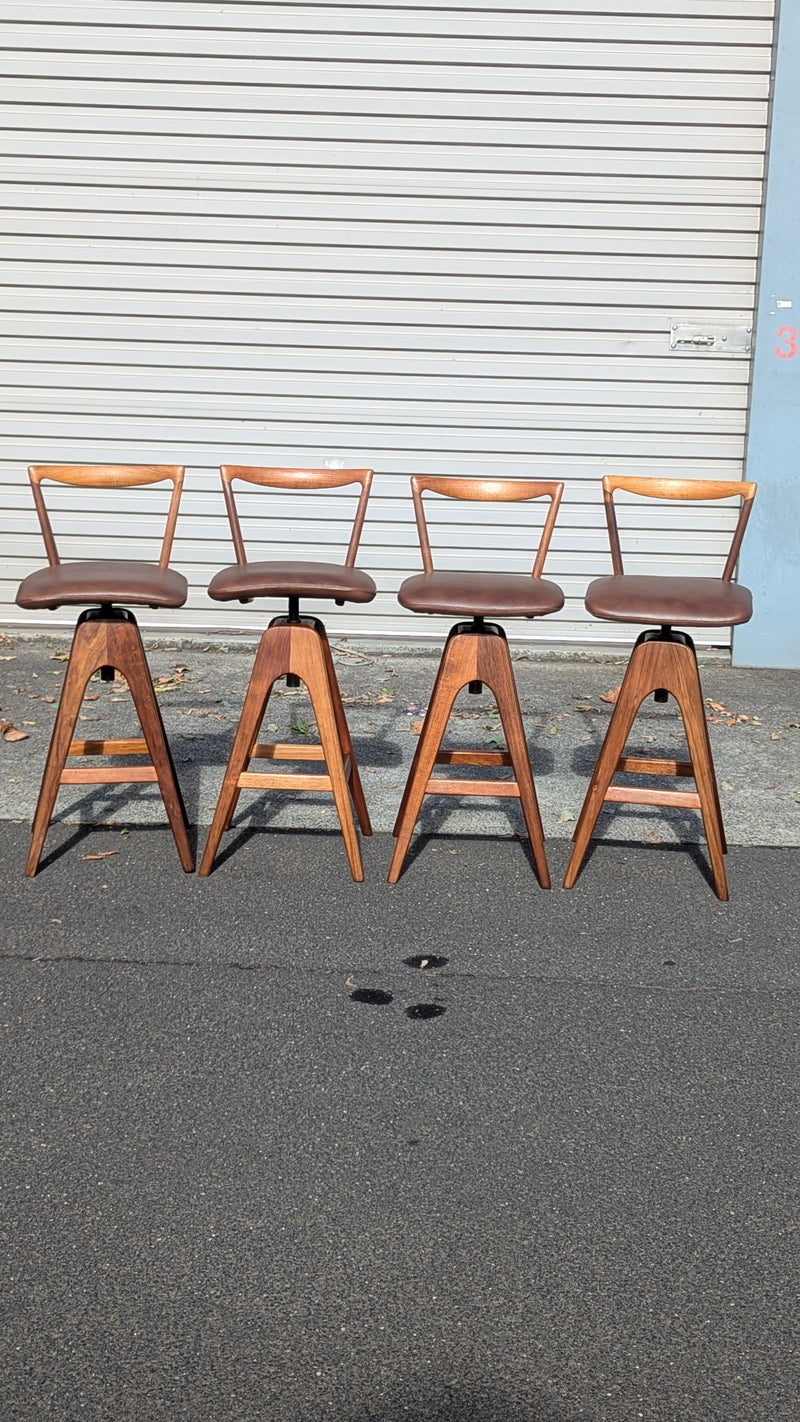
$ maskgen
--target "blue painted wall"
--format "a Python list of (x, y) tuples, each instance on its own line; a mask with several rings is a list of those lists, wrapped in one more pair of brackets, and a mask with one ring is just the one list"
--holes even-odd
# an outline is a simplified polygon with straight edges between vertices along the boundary
[(759, 488), (742, 550), (737, 578), (754, 592), (753, 621), (733, 631), (733, 663), (742, 666), (800, 667), (800, 81), (800, 2), (784, 0), (780, 8), (767, 185), (745, 477), (758, 481)]

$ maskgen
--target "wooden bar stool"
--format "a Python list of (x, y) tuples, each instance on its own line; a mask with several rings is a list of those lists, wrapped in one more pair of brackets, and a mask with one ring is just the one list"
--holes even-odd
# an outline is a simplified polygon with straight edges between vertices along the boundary
[[(640, 634), (630, 659), (573, 837), (574, 846), (563, 887), (573, 887), (602, 807), (606, 802), (699, 807), (707, 840), (716, 894), (722, 901), (728, 898), (724, 856), (727, 850), (694, 643), (688, 634), (674, 629), (676, 625), (710, 628), (731, 626), (749, 621), (753, 611), (750, 590), (731, 581), (757, 486), (753, 483), (607, 476), (602, 480), (614, 575), (592, 581), (586, 593), (586, 607), (593, 616), (618, 622), (649, 624), (651, 629)], [(738, 520), (721, 578), (624, 574), (614, 501), (616, 490), (644, 497), (687, 502), (738, 497), (742, 499)], [(691, 757), (688, 761), (625, 756), (625, 745), (641, 703), (652, 693), (656, 701), (666, 702), (670, 694), (678, 701)], [(612, 785), (616, 772), (694, 778), (696, 791)]]
[[(139, 629), (129, 604), (160, 608), (180, 608), (187, 598), (187, 579), (169, 567), (184, 473), (183, 467), (138, 465), (83, 466), (41, 465), (28, 469), (49, 565), (29, 575), (18, 588), (16, 603), (23, 608), (38, 610), (74, 605), (84, 606), (76, 625), (32, 829), (32, 838), (25, 873), (30, 877), (36, 874), (59, 787), (66, 784), (158, 783), (182, 865), (190, 873), (194, 867), (184, 804), (153, 686)], [(108, 558), (61, 563), (42, 491), (42, 481), (96, 489), (120, 489), (171, 481), (173, 486), (158, 563)], [(141, 727), (142, 739), (73, 740), (75, 726), (88, 681), (98, 669), (103, 681), (113, 681), (115, 668), (126, 678)], [(68, 758), (112, 755), (148, 756), (147, 763), (137, 767), (66, 766)]]
[[(415, 612), (467, 616), (472, 620), (455, 624), (448, 636), (393, 832), (397, 840), (387, 880), (394, 884), (399, 878), (425, 794), (519, 797), (532, 848), (540, 886), (550, 887), (543, 831), (505, 632), (500, 625), (485, 618), (542, 616), (560, 610), (565, 600), (561, 588), (541, 577), (563, 489), (561, 482), (413, 477), (411, 483), (424, 572), (403, 582), (398, 595), (401, 605)], [(531, 574), (434, 571), (422, 496), (426, 490), (450, 498), (490, 502), (551, 499)], [(441, 744), (455, 699), (465, 686), (478, 695), (485, 683), (494, 693), (509, 750), (442, 750)], [(434, 765), (512, 766), (514, 778), (505, 780), (433, 777)]]
[[(199, 871), (201, 877), (210, 874), (223, 832), (230, 827), (241, 789), (329, 791), (333, 794), (353, 880), (362, 881), (364, 877), (358, 840), (350, 807), (351, 796), (363, 835), (372, 832), (325, 628), (320, 619), (300, 616), (300, 597), (332, 600), (338, 605), (370, 602), (377, 592), (373, 579), (354, 566), (373, 475), (370, 469), (286, 469), (223, 465), (221, 476), (237, 563), (218, 572), (209, 586), (209, 594), (214, 600), (248, 602), (259, 596), (288, 598), (288, 615), (273, 618), (261, 639)], [(305, 561), (269, 561), (248, 563), (232, 488), (233, 480), (285, 490), (329, 490), (359, 484), (361, 489), (344, 565)], [(272, 687), (284, 675), (288, 686), (306, 684), (322, 745), (259, 744), (257, 739)], [(311, 761), (325, 761), (327, 774), (282, 774), (249, 770), (252, 759)]]

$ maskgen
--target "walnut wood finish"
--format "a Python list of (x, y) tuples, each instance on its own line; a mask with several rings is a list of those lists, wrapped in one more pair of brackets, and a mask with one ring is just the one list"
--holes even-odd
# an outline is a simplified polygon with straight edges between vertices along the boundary
[[(241, 789), (330, 791), (334, 798), (352, 876), (357, 882), (364, 880), (360, 851), (350, 806), (351, 797), (362, 832), (369, 836), (372, 831), (325, 628), (320, 619), (299, 616), (299, 598), (311, 596), (329, 598), (342, 605), (345, 601), (368, 602), (376, 595), (374, 581), (354, 567), (373, 476), (372, 469), (313, 469), (226, 465), (220, 471), (237, 564), (216, 574), (209, 588), (209, 596), (221, 601), (239, 597), (242, 601), (258, 596), (287, 596), (290, 616), (274, 618), (261, 638), (199, 872), (204, 878), (211, 872), (222, 834), (230, 828)], [(236, 480), (268, 488), (307, 491), (343, 488), (357, 483), (361, 487), (344, 565), (304, 561), (248, 563), (232, 485)], [(259, 744), (257, 737), (273, 685), (283, 675), (292, 686), (305, 682), (320, 735), (321, 745)], [(282, 774), (249, 769), (251, 760), (325, 761), (327, 775)]]
[(365, 517), (373, 475), (372, 469), (315, 469), (225, 465), (220, 468), (224, 494), (237, 563), (246, 564), (247, 558), (232, 486), (235, 480), (285, 490), (325, 490), (345, 487), (357, 483), (362, 486), (344, 565), (349, 568), (354, 566)]
[[(448, 637), (393, 831), (397, 841), (387, 881), (397, 883), (425, 794), (500, 796), (519, 798), (532, 848), (538, 879), (543, 889), (550, 886), (543, 831), (506, 637), (501, 627), (490, 625), (477, 632), (457, 624)], [(440, 747), (457, 694), (471, 682), (484, 682), (494, 693), (509, 751), (442, 750)], [(432, 774), (435, 764), (452, 764), (512, 767), (514, 778), (506, 780), (486, 779), (475, 780), (438, 778)]]
[(541, 578), (564, 487), (563, 482), (551, 481), (496, 480), (455, 477), (415, 476), (411, 478), (412, 495), (423, 563), (424, 573), (431, 574), (434, 568), (429, 536), (423, 505), (423, 494), (427, 491), (462, 500), (489, 502), (525, 501), (547, 496), (551, 502), (541, 535), (532, 570), (532, 578)]
[[(635, 644), (573, 837), (574, 846), (563, 887), (574, 886), (603, 803), (637, 803), (701, 809), (717, 897), (727, 901), (728, 890), (724, 859), (727, 848), (694, 644), (686, 632), (673, 632), (669, 611), (680, 609), (682, 625), (731, 625), (749, 618), (751, 606), (748, 590), (722, 587), (730, 585), (757, 488), (756, 483), (606, 475), (603, 479), (603, 492), (614, 577), (592, 583), (587, 593), (587, 607), (596, 615), (614, 620), (650, 621), (657, 606), (664, 614), (661, 630), (643, 632)], [(738, 497), (743, 501), (721, 579), (628, 577), (624, 572), (614, 501), (617, 490), (651, 498), (690, 502)], [(663, 701), (671, 693), (679, 704), (690, 752), (690, 761), (624, 755), (624, 749), (639, 707), (650, 694)], [(613, 785), (611, 780), (617, 772), (694, 778), (696, 791), (685, 791)], [(656, 582), (662, 591), (654, 598), (652, 585)]]
[[(448, 637), (393, 831), (397, 841), (388, 876), (390, 884), (398, 881), (425, 794), (519, 797), (532, 848), (537, 875), (542, 888), (551, 887), (542, 826), (505, 632), (496, 622), (485, 623), (483, 618), (514, 609), (514, 615), (530, 616), (559, 609), (564, 600), (560, 588), (541, 579), (564, 486), (562, 482), (412, 476), (411, 487), (424, 571), (422, 576), (406, 580), (400, 591), (400, 602), (418, 611), (465, 613), (464, 599), (476, 598), (469, 610), (474, 622), (456, 624)], [(523, 501), (545, 497), (550, 501), (529, 580), (523, 575), (488, 574), (470, 579), (436, 574), (423, 504), (425, 492), (465, 500), (487, 502)], [(466, 686), (479, 691), (484, 683), (494, 692), (509, 751), (444, 749), (441, 744), (456, 696)], [(505, 780), (433, 777), (434, 765), (510, 766), (514, 777)], [(426, 579), (436, 584), (432, 597), (425, 594)], [(536, 587), (537, 597), (518, 591), (527, 585)]]
[[(117, 606), (130, 593), (135, 601), (180, 607), (186, 597), (186, 580), (168, 568), (173, 543), (184, 474), (183, 466), (139, 465), (32, 465), (28, 471), (50, 569), (30, 575), (18, 592), (18, 602), (25, 607), (102, 604), (82, 613), (77, 622), (32, 828), (32, 838), (25, 873), (30, 877), (36, 874), (59, 787), (66, 784), (158, 783), (183, 868), (190, 873), (195, 865), (189, 841), (186, 813), (135, 617), (128, 609)], [(76, 487), (115, 489), (171, 482), (172, 490), (157, 568), (150, 563), (100, 560), (61, 564), (41, 485), (49, 481)], [(141, 738), (89, 740), (72, 738), (88, 679), (99, 669), (106, 680), (118, 669), (127, 680), (143, 733)], [(149, 764), (135, 767), (66, 765), (70, 757), (146, 754)]]
[[(317, 618), (302, 618), (296, 622), (283, 617), (274, 619), (261, 638), (234, 741), (199, 870), (203, 878), (210, 874), (222, 835), (230, 827), (241, 789), (330, 791), (333, 795), (353, 879), (360, 882), (364, 878), (359, 845), (350, 807), (351, 796), (362, 833), (369, 836), (372, 831), (324, 626)], [(274, 682), (287, 674), (301, 678), (308, 690), (321, 741), (319, 746), (293, 745), (289, 743), (259, 744), (257, 738)], [(253, 759), (325, 761), (328, 774), (310, 775), (251, 771), (247, 768)]]
[[(83, 613), (76, 627), (32, 828), (32, 837), (25, 873), (29, 878), (36, 874), (59, 787), (64, 784), (156, 782), (159, 786), (182, 866), (187, 873), (194, 869), (185, 809), (137, 623), (131, 613), (121, 609), (117, 614)], [(116, 668), (126, 678), (143, 733), (143, 738), (93, 741), (72, 739), (88, 681), (96, 671), (105, 666)], [(149, 765), (141, 767), (69, 767), (65, 764), (70, 756), (149, 754)]]
[(705, 480), (605, 475), (602, 480), (604, 503), (609, 536), (613, 573), (618, 576), (623, 574), (622, 556), (613, 494), (618, 490), (649, 498), (685, 501), (702, 501), (738, 497), (743, 501), (722, 577), (723, 581), (731, 582), (757, 488), (754, 482)]
[(124, 488), (170, 481), (173, 486), (158, 564), (163, 570), (168, 567), (172, 550), (185, 469), (181, 466), (139, 465), (33, 465), (28, 470), (36, 509), (50, 566), (59, 566), (60, 560), (41, 486), (43, 482), (49, 481), (76, 487), (109, 488)]
[[(598, 817), (605, 802), (650, 804), (700, 808), (717, 896), (723, 901), (729, 899), (724, 858), (727, 849), (695, 651), (691, 639), (666, 640), (654, 631), (642, 634), (634, 648), (573, 836), (574, 846), (563, 885), (569, 890), (576, 881)], [(663, 688), (675, 697), (682, 715), (691, 757), (689, 762), (624, 756), (623, 751), (635, 718), (643, 701), (652, 693)], [(611, 785), (612, 777), (619, 771), (659, 775), (693, 776), (696, 792)]]

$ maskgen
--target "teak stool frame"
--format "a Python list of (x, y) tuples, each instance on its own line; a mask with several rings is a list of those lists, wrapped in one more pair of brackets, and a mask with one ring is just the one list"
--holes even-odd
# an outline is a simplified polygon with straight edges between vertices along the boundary
[[(695, 808), (701, 811), (716, 895), (724, 902), (729, 898), (724, 858), (727, 848), (694, 642), (689, 635), (667, 624), (641, 632), (633, 649), (573, 836), (574, 846), (564, 881), (564, 889), (573, 888), (604, 803), (627, 803)], [(737, 496), (743, 500), (721, 581), (731, 583), (757, 487), (755, 483), (607, 476), (602, 480), (613, 572), (619, 578), (624, 574), (614, 500), (616, 490), (652, 498), (701, 501)], [(657, 702), (666, 702), (670, 693), (678, 703), (689, 748), (689, 761), (624, 755), (625, 745), (642, 703), (651, 693)], [(648, 776), (693, 777), (695, 791), (616, 785), (611, 782), (617, 772)], [(692, 626), (691, 608), (687, 607), (683, 620)]]
[[(72, 784), (158, 783), (183, 870), (194, 871), (194, 858), (188, 836), (188, 820), (136, 618), (129, 609), (110, 601), (89, 607), (78, 616), (34, 818), (25, 874), (30, 878), (36, 874), (60, 785)], [(42, 465), (29, 467), (33, 496), (50, 567), (61, 565), (41, 485), (45, 480), (76, 487), (125, 488), (171, 481), (173, 485), (157, 567), (167, 570), (174, 538), (184, 474), (184, 467), (139, 465), (83, 466)], [(143, 736), (135, 739), (72, 739), (88, 681), (99, 670), (102, 681), (113, 681), (116, 669), (126, 678)], [(66, 766), (71, 757), (94, 757), (114, 755), (147, 756), (149, 762), (140, 766)]]
[[(209, 876), (223, 834), (230, 828), (241, 789), (332, 792), (352, 876), (359, 883), (364, 877), (359, 844), (350, 807), (351, 798), (362, 834), (370, 837), (372, 830), (325, 627), (320, 619), (299, 614), (299, 594), (288, 594), (288, 615), (275, 617), (261, 637), (219, 796), (198, 872), (201, 877)], [(233, 480), (280, 489), (332, 489), (360, 483), (361, 489), (344, 565), (348, 569), (354, 568), (373, 477), (372, 469), (289, 469), (247, 466), (222, 466), (220, 471), (237, 563), (244, 568), (247, 558), (232, 487)], [(260, 744), (257, 738), (273, 686), (284, 675), (288, 686), (306, 685), (320, 737), (320, 745)], [(326, 762), (327, 774), (256, 772), (248, 768), (253, 759)], [(246, 603), (261, 593), (253, 592), (238, 599)], [(341, 606), (345, 598), (333, 598)]]
[[(387, 882), (398, 882), (424, 798), (427, 794), (466, 796), (513, 797), (519, 799), (533, 853), (537, 876), (542, 888), (551, 887), (542, 824), (506, 636), (502, 626), (473, 613), (471, 621), (455, 624), (448, 635), (393, 830), (396, 842)], [(492, 502), (526, 500), (544, 497), (551, 499), (530, 577), (541, 579), (564, 486), (559, 482), (504, 480), (412, 476), (411, 487), (425, 575), (432, 575), (434, 567), (422, 496), (427, 490), (450, 498)], [(457, 696), (466, 685), (472, 694), (481, 694), (484, 682), (495, 695), (508, 750), (443, 749), (441, 743)], [(434, 777), (435, 765), (469, 765), (479, 767), (512, 767), (513, 778), (505, 780)]]

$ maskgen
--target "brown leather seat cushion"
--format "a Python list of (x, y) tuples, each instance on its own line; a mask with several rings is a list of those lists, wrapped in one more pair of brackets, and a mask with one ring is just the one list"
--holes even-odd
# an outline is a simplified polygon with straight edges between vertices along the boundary
[(564, 605), (564, 596), (560, 587), (554, 583), (522, 574), (453, 572), (434, 572), (430, 574), (421, 574), (405, 580), (399, 590), (398, 599), (402, 606), (416, 612), (474, 616), (531, 617), (557, 612)]
[(209, 597), (221, 601), (266, 596), (288, 597), (293, 596), (364, 603), (371, 601), (376, 596), (376, 586), (372, 578), (361, 570), (340, 565), (306, 561), (292, 561), (280, 562), (265, 561), (234, 565), (224, 568), (213, 577), (208, 589)]
[(596, 579), (588, 587), (585, 601), (587, 610), (597, 618), (648, 625), (709, 627), (734, 625), (748, 621), (752, 614), (752, 597), (748, 588), (719, 579), (696, 577), (631, 575), (623, 574)]
[(63, 605), (128, 604), (164, 607), (181, 607), (187, 599), (188, 586), (184, 576), (171, 569), (162, 569), (156, 564), (130, 560), (92, 560), (83, 562), (72, 562), (41, 568), (24, 579), (17, 592), (16, 603), (27, 609), (55, 608)]

